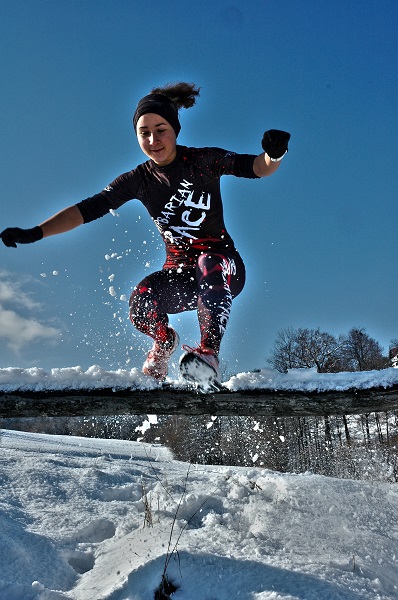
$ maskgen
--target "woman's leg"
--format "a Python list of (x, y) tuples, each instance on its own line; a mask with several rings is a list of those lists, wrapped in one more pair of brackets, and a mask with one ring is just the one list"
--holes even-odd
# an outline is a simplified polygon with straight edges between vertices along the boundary
[(146, 358), (142, 369), (143, 373), (162, 381), (167, 377), (169, 359), (178, 346), (179, 342), (178, 334), (169, 325), (168, 313), (176, 313), (195, 308), (197, 295), (197, 287), (194, 268), (187, 272), (178, 272), (174, 270), (165, 270), (154, 273), (147, 277), (136, 286), (130, 298), (130, 318), (134, 326), (140, 331), (154, 339), (154, 343)]
[(232, 301), (243, 289), (245, 282), (245, 268), (243, 262), (239, 256), (233, 256), (226, 253), (209, 252), (199, 256), (197, 265), (196, 274), (198, 285), (198, 316), (201, 335), (201, 346), (214, 351), (218, 355), (222, 338), (226, 329), (232, 305)]
[(133, 325), (141, 332), (160, 342), (166, 342), (169, 334), (169, 321), (168, 314), (173, 314), (196, 308), (197, 294), (197, 286), (194, 269), (179, 271), (175, 270), (164, 270), (156, 272), (143, 279), (134, 289), (130, 298), (130, 319)]

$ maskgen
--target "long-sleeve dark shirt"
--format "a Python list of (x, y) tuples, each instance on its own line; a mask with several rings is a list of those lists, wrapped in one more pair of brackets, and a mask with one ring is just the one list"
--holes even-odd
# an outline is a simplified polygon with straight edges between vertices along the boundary
[(233, 153), (219, 148), (190, 148), (177, 145), (177, 155), (174, 161), (167, 166), (161, 167), (149, 160), (130, 171), (119, 176), (100, 193), (84, 200), (77, 204), (85, 223), (92, 221), (107, 214), (111, 209), (115, 210), (130, 200), (137, 199), (143, 203), (158, 229), (166, 246), (166, 260), (164, 268), (181, 268), (193, 266), (199, 254), (209, 249), (236, 252), (234, 244), (225, 227), (220, 187), (220, 179), (222, 175), (231, 175), (248, 178), (257, 178), (253, 171), (253, 163), (255, 155)]

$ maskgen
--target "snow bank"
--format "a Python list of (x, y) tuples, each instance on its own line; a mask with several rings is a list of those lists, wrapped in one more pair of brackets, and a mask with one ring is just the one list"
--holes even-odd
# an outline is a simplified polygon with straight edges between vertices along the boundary
[(173, 600), (392, 600), (398, 597), (398, 489), (396, 485), (336, 479), (313, 475), (281, 474), (260, 468), (190, 465), (173, 460), (169, 451), (161, 447), (133, 442), (44, 435), (0, 430), (1, 453), (0, 522), (0, 600), (152, 600), (164, 568), (170, 537), (172, 550), (178, 539), (178, 554), (174, 553), (167, 573), (178, 588)]
[(228, 389), (235, 391), (246, 389), (259, 389), (305, 391), (326, 391), (331, 390), (342, 391), (352, 389), (366, 389), (376, 387), (388, 388), (398, 383), (398, 369), (392, 368), (380, 370), (357, 372), (325, 373), (318, 373), (314, 367), (309, 369), (292, 369), (286, 375), (272, 369), (264, 369), (254, 373), (241, 373), (234, 376), (225, 384)]
[[(79, 366), (74, 367), (54, 368), (49, 371), (34, 367), (25, 369), (19, 368), (0, 368), (0, 390), (6, 392), (18, 390), (31, 390), (35, 391), (77, 389), (99, 389), (103, 388), (122, 389), (143, 389), (147, 390), (159, 388), (161, 384), (152, 379), (145, 376), (137, 368), (108, 371), (94, 364), (86, 370)], [(317, 373), (316, 369), (294, 369), (285, 374), (269, 369), (263, 369), (257, 372), (239, 373), (223, 384), (231, 391), (258, 389), (304, 391), (324, 391), (333, 390), (340, 391), (352, 389), (364, 389), (376, 387), (388, 388), (398, 383), (398, 369), (394, 368), (380, 370), (359, 372), (327, 373)], [(179, 381), (170, 381), (178, 386)]]
[(6, 392), (16, 390), (29, 390), (38, 391), (74, 389), (99, 389), (106, 388), (119, 389), (123, 388), (132, 389), (154, 389), (161, 385), (154, 380), (145, 376), (136, 368), (130, 369), (120, 369), (113, 371), (106, 370), (94, 364), (86, 370), (79, 366), (74, 367), (54, 368), (49, 371), (35, 367), (25, 369), (8, 367), (0, 369), (0, 390)]

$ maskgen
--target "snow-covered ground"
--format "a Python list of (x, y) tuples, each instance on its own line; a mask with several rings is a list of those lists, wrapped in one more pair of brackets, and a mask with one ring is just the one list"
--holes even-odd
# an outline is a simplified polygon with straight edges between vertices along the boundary
[[(11, 367), (5, 368), (0, 368), (0, 391), (25, 390), (23, 389), (40, 391), (44, 390), (112, 388), (155, 389), (161, 385), (151, 378), (144, 376), (138, 368), (109, 371), (94, 365), (85, 370), (79, 366), (74, 367), (54, 368), (49, 371), (36, 367), (24, 369)], [(250, 372), (238, 373), (223, 384), (232, 391), (247, 389), (269, 389), (313, 391), (360, 389), (379, 387), (387, 388), (398, 383), (398, 369), (393, 367), (385, 369), (359, 372), (317, 373), (316, 369), (294, 369), (285, 374), (269, 369), (262, 369), (256, 372)], [(178, 381), (168, 380), (178, 385)]]
[(0, 436), (0, 600), (58, 600), (68, 598), (78, 600), (152, 600), (163, 572), (172, 531), (172, 550), (179, 536), (177, 551), (172, 554), (167, 573), (178, 589), (172, 596), (173, 600), (388, 600), (398, 598), (398, 487), (394, 485), (327, 478), (310, 474), (282, 474), (256, 468), (190, 465), (175, 461), (167, 449), (133, 442), (43, 435), (2, 430)]
[[(335, 479), (309, 474), (282, 474), (256, 468), (188, 465), (174, 460), (168, 449), (134, 442), (67, 437), (0, 431), (0, 600), (53, 600), (67, 598), (78, 600), (153, 600), (169, 555), (167, 574), (177, 587), (172, 600), (381, 600), (398, 598), (398, 489), (396, 485)], [(22, 389), (71, 389), (109, 387), (156, 388), (159, 384), (143, 376), (137, 369), (109, 371), (93, 366), (86, 370), (76, 367), (55, 370), (0, 368), (0, 391)], [(256, 373), (239, 373), (224, 384), (231, 390), (254, 388), (312, 390), (389, 387), (398, 383), (398, 368), (360, 373), (319, 374), (311, 369), (290, 371), (286, 376), (266, 368)]]

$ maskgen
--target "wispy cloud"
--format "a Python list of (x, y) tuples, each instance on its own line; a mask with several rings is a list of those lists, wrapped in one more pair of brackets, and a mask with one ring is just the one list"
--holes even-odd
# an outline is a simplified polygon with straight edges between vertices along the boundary
[(34, 319), (22, 316), (14, 311), (5, 309), (0, 304), (0, 339), (4, 340), (10, 349), (16, 352), (20, 351), (26, 344), (39, 341), (44, 338), (53, 340), (60, 337), (60, 331), (53, 327), (44, 325)]
[(6, 271), (0, 269), (0, 304), (10, 303), (29, 309), (29, 310), (40, 309), (41, 305), (33, 299), (32, 295), (24, 289), (28, 285), (34, 280), (29, 276), (20, 276), (17, 278)]
[(41, 309), (41, 304), (34, 300), (31, 294), (24, 290), (24, 286), (29, 282), (22, 279), (17, 279), (5, 271), (0, 271), (0, 340), (11, 350), (15, 352), (19, 352), (29, 344), (39, 342), (45, 339), (52, 341), (57, 341), (60, 336), (60, 330), (42, 322), (33, 313)]

